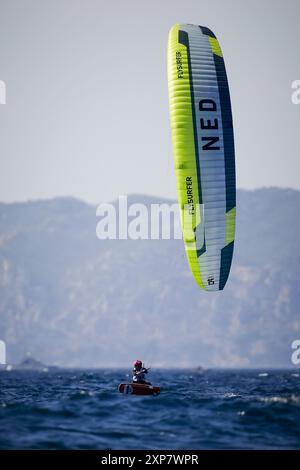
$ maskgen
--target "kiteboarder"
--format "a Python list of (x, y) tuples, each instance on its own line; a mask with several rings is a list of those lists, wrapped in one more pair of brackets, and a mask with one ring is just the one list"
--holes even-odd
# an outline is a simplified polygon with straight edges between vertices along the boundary
[(147, 368), (143, 367), (142, 361), (138, 360), (136, 360), (133, 365), (133, 372), (132, 370), (133, 376), (133, 380), (132, 378), (133, 383), (137, 383), (151, 385), (151, 383), (146, 381), (145, 378), (145, 374), (147, 374), (149, 370), (149, 368)]

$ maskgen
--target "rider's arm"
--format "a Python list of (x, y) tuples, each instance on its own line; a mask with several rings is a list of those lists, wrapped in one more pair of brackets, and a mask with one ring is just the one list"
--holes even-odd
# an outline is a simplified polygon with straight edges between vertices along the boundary
[(148, 373), (148, 370), (146, 369), (142, 369), (138, 371), (135, 370), (134, 373), (134, 375), (138, 376), (139, 375), (146, 373)]

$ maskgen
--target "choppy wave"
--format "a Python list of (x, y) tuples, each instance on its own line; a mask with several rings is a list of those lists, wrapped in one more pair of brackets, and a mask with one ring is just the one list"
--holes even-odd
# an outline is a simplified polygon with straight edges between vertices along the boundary
[(119, 382), (128, 381), (128, 371), (118, 370), (110, 371), (106, 370), (82, 371), (59, 370), (46, 373), (13, 371), (0, 373), (0, 449), (230, 449), (253, 449), (300, 448), (300, 386), (299, 373), (292, 371), (241, 371), (207, 370), (200, 374), (196, 371), (157, 371), (151, 373), (152, 382), (162, 387), (161, 395), (154, 397), (122, 396), (117, 390)]

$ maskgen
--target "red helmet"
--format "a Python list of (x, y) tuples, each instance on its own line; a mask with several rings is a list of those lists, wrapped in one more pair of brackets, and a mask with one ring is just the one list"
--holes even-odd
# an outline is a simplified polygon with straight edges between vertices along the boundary
[(134, 363), (134, 367), (141, 367), (142, 365), (142, 361), (138, 360), (137, 359)]

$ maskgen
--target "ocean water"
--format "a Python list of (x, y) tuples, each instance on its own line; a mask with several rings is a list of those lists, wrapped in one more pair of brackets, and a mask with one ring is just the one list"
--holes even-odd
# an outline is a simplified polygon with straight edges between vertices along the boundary
[(296, 369), (287, 371), (243, 370), (211, 370), (200, 372), (193, 370), (156, 371), (149, 374), (153, 384), (161, 386), (163, 392), (158, 396), (127, 396), (118, 393), (117, 387), (120, 382), (131, 381), (125, 370), (60, 370), (45, 372), (18, 371), (0, 372), (0, 449), (196, 449), (300, 449), (300, 371)]

